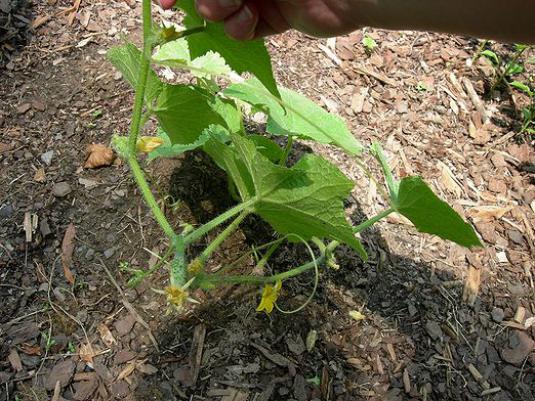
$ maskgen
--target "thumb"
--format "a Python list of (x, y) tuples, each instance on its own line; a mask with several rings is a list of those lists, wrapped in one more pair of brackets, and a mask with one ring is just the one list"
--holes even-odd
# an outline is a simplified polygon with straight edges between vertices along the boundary
[(175, 5), (176, 1), (177, 0), (159, 0), (159, 2), (160, 6), (164, 9), (169, 9), (173, 7)]

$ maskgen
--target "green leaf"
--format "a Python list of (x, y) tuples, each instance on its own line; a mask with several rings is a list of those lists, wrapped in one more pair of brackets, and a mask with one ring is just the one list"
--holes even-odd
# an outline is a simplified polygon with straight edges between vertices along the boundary
[(164, 143), (153, 151), (149, 153), (148, 158), (149, 161), (159, 158), (164, 158), (175, 157), (187, 151), (190, 151), (198, 148), (202, 146), (211, 139), (214, 139), (223, 142), (229, 141), (229, 132), (224, 128), (218, 125), (211, 125), (204, 130), (195, 142), (188, 144), (173, 144), (166, 132), (160, 129), (157, 136), (163, 139)]
[(373, 51), (377, 46), (377, 44), (375, 40), (371, 37), (367, 35), (365, 35), (362, 40), (363, 47), (364, 46), (367, 50), (368, 51)]
[(216, 98), (212, 94), (197, 87), (189, 85), (165, 85), (164, 88), (158, 98), (155, 113), (163, 130), (169, 135), (170, 139), (173, 144), (190, 144), (196, 142), (204, 129), (211, 125), (218, 125), (227, 126), (221, 115), (213, 109), (213, 104)]
[(505, 67), (506, 75), (509, 76), (517, 75), (523, 72), (524, 71), (524, 67), (520, 64), (518, 63), (508, 62)]
[(232, 99), (224, 99), (220, 97), (215, 96), (211, 104), (212, 109), (221, 116), (221, 117), (225, 122), (228, 129), (232, 133), (237, 133), (243, 130), (243, 125), (242, 116), (241, 112), (235, 103)]
[(252, 141), (237, 135), (232, 135), (233, 148), (227, 147), (228, 152), (224, 157), (231, 159), (225, 162), (232, 168), (226, 170), (234, 181), (244, 201), (254, 200), (253, 207), (255, 212), (268, 222), (274, 229), (283, 234), (298, 234), (306, 240), (316, 237), (333, 239), (347, 244), (356, 250), (364, 260), (367, 256), (360, 242), (354, 235), (351, 227), (348, 223), (344, 212), (343, 201), (349, 194), (354, 184), (333, 165), (316, 155), (305, 155), (291, 168), (279, 166), (270, 161), (258, 151)]
[(226, 35), (223, 23), (204, 22), (195, 9), (194, 0), (180, 0), (179, 7), (187, 13), (184, 22), (187, 28), (197, 27), (206, 24), (203, 32), (198, 33), (187, 36), (187, 40), (190, 48), (191, 57), (194, 58), (205, 55), (207, 52), (211, 51), (219, 53), (233, 70), (240, 74), (244, 72), (249, 72), (255, 75), (270, 92), (277, 97), (280, 96), (276, 84), (273, 74), (270, 57), (264, 44), (263, 40), (241, 41), (237, 41), (230, 38)]
[(231, 70), (221, 55), (213, 51), (209, 51), (204, 55), (191, 60), (188, 44), (185, 39), (179, 39), (174, 41), (166, 43), (160, 47), (157, 53), (153, 55), (152, 60), (155, 64), (190, 70), (194, 76), (201, 78), (206, 78), (214, 76), (230, 75)]
[(443, 239), (450, 240), (458, 244), (468, 248), (482, 245), (472, 226), (467, 223), (445, 202), (438, 198), (420, 177), (409, 177), (401, 180), (399, 190), (397, 202), (395, 205), (396, 211), (406, 217), (414, 224), (418, 231), (436, 235)]
[(285, 88), (280, 89), (282, 101), (278, 99), (265, 89), (257, 79), (253, 78), (244, 82), (231, 85), (223, 92), (225, 96), (236, 98), (246, 102), (257, 108), (266, 111), (268, 117), (267, 132), (276, 135), (291, 135), (314, 140), (321, 143), (333, 143), (352, 154), (359, 154), (363, 151), (360, 143), (354, 138), (341, 118), (328, 112), (304, 96)]
[[(112, 64), (119, 70), (127, 82), (134, 88), (137, 86), (138, 76), (139, 76), (140, 64), (142, 53), (133, 43), (127, 43), (123, 45), (111, 48), (107, 53), (107, 57)], [(147, 83), (145, 97), (146, 102), (149, 103), (156, 98), (163, 88), (163, 85), (154, 71), (150, 68)]]
[(499, 65), (500, 63), (499, 57), (498, 57), (496, 53), (490, 50), (485, 50), (481, 52), (481, 56), (482, 55), (491, 60), (495, 65)]
[(251, 140), (254, 144), (259, 153), (260, 153), (271, 161), (277, 164), (282, 157), (284, 153), (283, 149), (276, 143), (268, 138), (264, 136), (260, 135), (250, 135), (246, 137)]
[(532, 91), (529, 86), (521, 82), (517, 81), (514, 81), (509, 83), (510, 85), (511, 86), (525, 93), (529, 96), (531, 97), (535, 95), (535, 92)]

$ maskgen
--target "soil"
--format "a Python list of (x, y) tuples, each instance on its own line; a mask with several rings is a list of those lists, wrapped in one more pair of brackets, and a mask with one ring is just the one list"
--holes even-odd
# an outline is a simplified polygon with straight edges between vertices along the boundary
[[(50, 0), (18, 8), (41, 23), (33, 30), (25, 23), (10, 24), (11, 42), (1, 42), (3, 66), (0, 84), (0, 330), (0, 400), (209, 400), (234, 401), (301, 400), (535, 400), (535, 261), (535, 155), (533, 139), (519, 133), (519, 110), (529, 101), (525, 96), (502, 88), (489, 96), (494, 69), (484, 58), (469, 63), (480, 43), (476, 40), (428, 33), (367, 30), (379, 47), (368, 55), (361, 44), (362, 32), (331, 40), (315, 40), (292, 32), (268, 40), (279, 82), (307, 95), (343, 117), (362, 143), (382, 142), (397, 176), (419, 174), (474, 224), (486, 247), (473, 252), (416, 231), (399, 218), (392, 218), (361, 234), (371, 259), (365, 264), (347, 248), (340, 248), (336, 256), (340, 269), (324, 271), (316, 294), (304, 310), (294, 314), (255, 312), (259, 297), (258, 288), (230, 288), (211, 294), (197, 294), (204, 303), (186, 316), (167, 315), (162, 297), (151, 290), (165, 287), (165, 273), (157, 273), (135, 289), (127, 288), (128, 269), (155, 266), (155, 254), (164, 254), (168, 244), (146, 208), (126, 168), (119, 160), (97, 169), (83, 168), (90, 143), (108, 144), (113, 133), (126, 133), (134, 94), (105, 59), (105, 51), (127, 35), (139, 38), (140, 3), (130, 0), (103, 2), (83, 0), (77, 9), (67, 0)], [(201, 154), (193, 153), (184, 158), (145, 165), (169, 218), (178, 225), (178, 216), (195, 225), (232, 205), (222, 173)], [(357, 185), (345, 207), (355, 224), (385, 208), (377, 189), (346, 156), (332, 148), (308, 143), (299, 145), (336, 162)], [(272, 231), (258, 219), (251, 219), (220, 249), (211, 265), (213, 269), (273, 237)], [(315, 279), (311, 273), (285, 283), (279, 306), (291, 311), (307, 300)], [(283, 271), (310, 257), (301, 245), (281, 247), (268, 266), (269, 271)], [(491, 43), (491, 49), (508, 58), (513, 47)], [(535, 65), (528, 64), (521, 78), (533, 77)], [(63, 266), (70, 247), (73, 263)], [(253, 262), (247, 259), (242, 268), (247, 272)], [(189, 212), (178, 211), (177, 204), (184, 204)], [(360, 311), (358, 320), (349, 314)]]

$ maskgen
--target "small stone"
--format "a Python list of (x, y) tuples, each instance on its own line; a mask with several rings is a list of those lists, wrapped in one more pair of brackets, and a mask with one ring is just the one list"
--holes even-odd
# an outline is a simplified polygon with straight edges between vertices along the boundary
[(56, 183), (52, 189), (52, 192), (55, 197), (61, 198), (66, 196), (72, 192), (72, 189), (70, 185), (66, 182), (58, 182), (60, 183)]
[(114, 254), (115, 252), (115, 248), (110, 248), (106, 250), (105, 249), (104, 254), (105, 258), (107, 259), (111, 258)]
[(18, 106), (17, 106), (16, 110), (18, 114), (24, 114), (30, 110), (31, 106), (31, 104), (29, 103), (23, 103)]
[(294, 335), (296, 336), (288, 336), (286, 339), (286, 343), (288, 347), (288, 348), (292, 353), (296, 355), (300, 355), (306, 351), (306, 347), (304, 342), (302, 338), (299, 334)]
[(0, 206), (0, 218), (10, 218), (14, 211), (13, 207), (9, 204), (4, 204)]
[(86, 260), (90, 260), (89, 261), (93, 259), (95, 252), (93, 249), (89, 248), (85, 254), (85, 256), (84, 256)]
[(497, 323), (499, 323), (503, 321), (504, 317), (504, 310), (500, 308), (494, 308), (491, 313), (491, 316), (493, 320)]
[(518, 245), (523, 245), (525, 244), (524, 237), (522, 233), (516, 230), (508, 230), (507, 233), (509, 237), (510, 240), (514, 243)]
[(435, 341), (442, 338), (443, 337), (443, 333), (441, 328), (437, 321), (428, 321), (425, 326), (425, 328), (429, 336)]
[(59, 363), (54, 366), (52, 370), (48, 375), (45, 381), (45, 388), (48, 390), (53, 390), (58, 380), (60, 383), (60, 387), (62, 388), (66, 387), (69, 383), (74, 373), (75, 368), (75, 364), (72, 359), (68, 359)]
[(44, 238), (51, 234), (52, 232), (48, 223), (47, 219), (42, 219), (39, 221), (39, 225), (41, 234), (43, 237)]
[(41, 161), (48, 166), (50, 166), (54, 155), (54, 151), (52, 150), (51, 150), (44, 153), (40, 156)]
[(111, 388), (111, 392), (113, 397), (121, 399), (127, 397), (130, 391), (128, 384), (124, 381), (122, 380), (112, 384)]
[(535, 343), (527, 333), (521, 331), (513, 332), (509, 342), (514, 344), (513, 346), (506, 348), (501, 351), (501, 356), (503, 360), (511, 364), (516, 366), (520, 366), (533, 350), (535, 350)]
[(124, 318), (120, 320), (119, 320), (114, 323), (114, 326), (120, 336), (124, 336), (130, 333), (136, 321), (134, 317), (130, 314), (129, 314)]

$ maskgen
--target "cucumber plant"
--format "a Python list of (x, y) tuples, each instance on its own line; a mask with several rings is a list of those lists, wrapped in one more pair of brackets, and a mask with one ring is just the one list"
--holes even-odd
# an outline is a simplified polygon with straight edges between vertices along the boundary
[[(169, 279), (161, 293), (166, 296), (169, 305), (180, 310), (189, 302), (196, 302), (191, 295), (194, 289), (209, 290), (221, 285), (239, 284), (263, 287), (259, 309), (271, 313), (284, 281), (310, 270), (316, 270), (316, 287), (320, 268), (335, 267), (334, 251), (341, 244), (347, 244), (365, 261), (368, 255), (356, 234), (394, 212), (406, 217), (422, 232), (436, 235), (466, 247), (481, 246), (474, 229), (449, 206), (437, 197), (420, 177), (395, 178), (379, 145), (374, 143), (367, 151), (352, 134), (341, 118), (326, 111), (299, 93), (277, 85), (273, 73), (269, 55), (262, 40), (238, 42), (227, 37), (221, 24), (203, 21), (196, 12), (193, 0), (181, 0), (177, 5), (185, 14), (183, 31), (174, 27), (156, 26), (151, 16), (151, 0), (143, 0), (143, 49), (127, 43), (109, 50), (108, 58), (136, 90), (129, 136), (114, 136), (112, 142), (117, 152), (128, 164), (142, 195), (164, 233), (169, 238), (170, 248), (161, 263), (149, 270), (136, 270), (131, 283), (136, 284), (162, 266), (169, 266)], [(205, 224), (195, 227), (183, 223), (171, 224), (161, 209), (147, 181), (141, 163), (140, 152), (148, 152), (148, 160), (160, 157), (172, 157), (198, 148), (208, 154), (227, 175), (231, 192), (238, 200), (236, 205)], [(231, 275), (232, 264), (214, 273), (206, 271), (205, 266), (216, 250), (251, 213), (260, 216), (278, 233), (278, 239), (254, 249), (260, 254), (256, 271), (261, 271), (272, 254), (286, 241), (304, 243), (311, 254), (309, 262), (278, 274), (268, 275)], [(334, 164), (317, 155), (307, 154), (290, 167), (286, 161), (296, 139), (305, 139), (336, 146), (345, 152), (375, 181), (362, 158), (365, 151), (371, 152), (384, 172), (388, 208), (358, 226), (352, 226), (345, 215), (343, 202), (355, 186)], [(288, 138), (283, 149), (268, 137), (247, 131), (244, 124), (246, 103), (250, 110), (264, 112), (267, 116), (267, 133)], [(171, 84), (161, 81), (153, 67), (166, 66), (191, 77), (191, 84)], [(190, 245), (203, 241), (210, 232), (216, 232), (215, 237), (197, 257), (189, 259), (187, 250)], [(158, 136), (142, 136), (144, 125), (151, 117), (159, 122)], [(249, 73), (249, 79), (242, 78), (241, 73)]]

